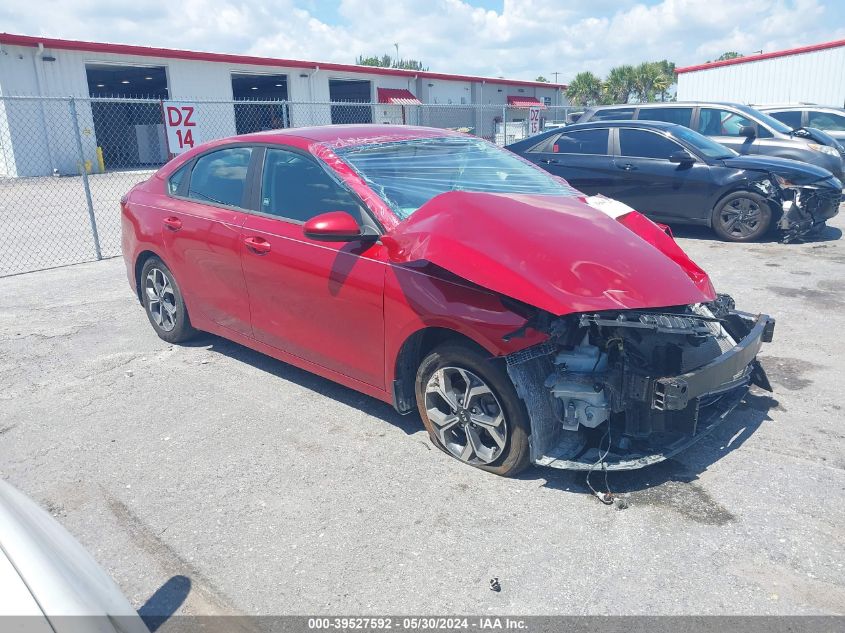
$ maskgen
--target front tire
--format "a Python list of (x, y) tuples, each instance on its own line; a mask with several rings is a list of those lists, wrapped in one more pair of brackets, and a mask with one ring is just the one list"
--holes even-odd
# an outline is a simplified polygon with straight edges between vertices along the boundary
[(196, 334), (196, 330), (191, 326), (190, 319), (181, 292), (173, 274), (160, 258), (154, 256), (145, 261), (140, 277), (142, 302), (151, 325), (160, 338), (170, 343), (180, 343), (188, 340)]
[(712, 220), (712, 228), (720, 238), (726, 241), (737, 242), (751, 242), (760, 238), (770, 229), (772, 218), (772, 211), (767, 200), (758, 194), (748, 191), (737, 191), (726, 196), (717, 203), (713, 211)]
[(434, 349), (421, 363), (417, 373), (416, 394), (420, 415), (433, 443), (444, 452), (465, 463), (502, 476), (514, 476), (529, 465), (529, 428), (527, 412), (503, 366), (470, 345), (447, 343)]

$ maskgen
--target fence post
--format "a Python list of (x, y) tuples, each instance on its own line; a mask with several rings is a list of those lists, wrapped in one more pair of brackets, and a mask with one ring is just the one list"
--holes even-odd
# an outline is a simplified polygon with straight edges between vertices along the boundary
[(95, 250), (97, 260), (101, 260), (102, 256), (99, 238), (87, 171), (85, 164), (85, 159), (77, 113), (76, 103), (74, 98), (70, 98), (69, 103), (69, 107), (73, 124), (79, 160), (80, 169), (85, 193), (90, 223)]

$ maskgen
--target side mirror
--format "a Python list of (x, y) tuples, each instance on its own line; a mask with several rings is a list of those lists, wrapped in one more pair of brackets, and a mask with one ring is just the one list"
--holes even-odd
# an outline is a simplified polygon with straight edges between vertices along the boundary
[(669, 161), (672, 163), (682, 164), (690, 164), (694, 162), (694, 159), (687, 151), (681, 150), (673, 152), (669, 157)]
[(750, 125), (747, 125), (740, 127), (738, 132), (739, 136), (745, 137), (750, 139), (755, 138), (757, 134), (754, 126)]
[(347, 242), (368, 237), (377, 237), (367, 230), (360, 227), (358, 223), (349, 213), (342, 211), (333, 211), (318, 215), (308, 220), (303, 227), (304, 236), (314, 240), (338, 242)]

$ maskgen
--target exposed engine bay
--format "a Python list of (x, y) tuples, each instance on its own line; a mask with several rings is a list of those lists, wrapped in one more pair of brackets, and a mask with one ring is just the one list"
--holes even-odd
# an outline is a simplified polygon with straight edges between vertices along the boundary
[(714, 302), (663, 309), (622, 310), (544, 318), (545, 322), (532, 324), (551, 335), (548, 341), (507, 356), (508, 372), (527, 408), (531, 422), (531, 458), (535, 464), (565, 469), (588, 470), (599, 464), (607, 470), (633, 469), (662, 461), (688, 446), (715, 427), (742, 399), (750, 384), (772, 391), (765, 373), (756, 356), (763, 342), (772, 341), (775, 320), (770, 317), (735, 311), (732, 298), (720, 294)]

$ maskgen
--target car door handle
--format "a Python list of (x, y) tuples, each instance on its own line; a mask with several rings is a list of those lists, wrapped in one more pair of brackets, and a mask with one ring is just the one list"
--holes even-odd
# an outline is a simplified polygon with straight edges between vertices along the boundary
[(634, 165), (629, 163), (621, 165), (617, 165), (618, 168), (627, 171), (633, 171), (639, 169)]
[(173, 231), (179, 231), (182, 227), (182, 221), (177, 217), (168, 217), (163, 220), (164, 225), (169, 229)]
[(271, 251), (271, 244), (262, 238), (254, 236), (245, 238), (244, 242), (247, 248), (258, 255), (262, 255)]
[(546, 164), (557, 165), (562, 165), (565, 164), (560, 161), (561, 160), (554, 159), (543, 159), (539, 162)]

